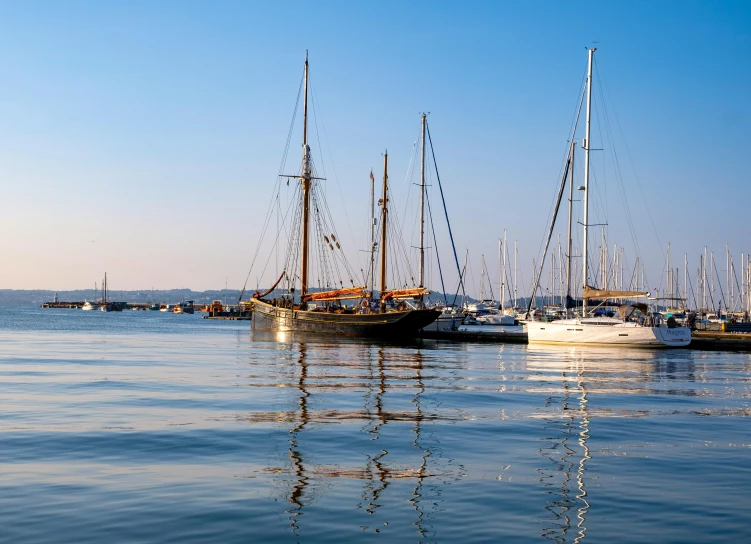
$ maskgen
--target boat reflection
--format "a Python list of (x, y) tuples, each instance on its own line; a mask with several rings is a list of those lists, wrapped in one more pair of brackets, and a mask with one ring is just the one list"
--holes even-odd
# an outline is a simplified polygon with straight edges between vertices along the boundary
[[(537, 381), (550, 387), (549, 373), (581, 371), (586, 375), (589, 393), (599, 393), (636, 395), (649, 394), (658, 389), (660, 394), (687, 396), (701, 396), (702, 392), (684, 385), (670, 385), (671, 382), (686, 382), (693, 383), (704, 380), (704, 376), (710, 369), (699, 360), (704, 355), (688, 350), (655, 350), (612, 348), (536, 346), (528, 348), (526, 369), (531, 372), (527, 379)], [(555, 384), (554, 389), (560, 388)]]
[[(248, 419), (260, 421), (290, 422), (287, 467), (268, 467), (265, 472), (281, 475), (283, 484), (287, 486), (285, 514), (294, 536), (302, 537), (306, 508), (319, 499), (323, 501), (328, 480), (355, 479), (363, 482), (354, 507), (370, 517), (368, 525), (359, 525), (359, 529), (379, 534), (390, 523), (386, 516), (404, 517), (404, 512), (393, 514), (394, 505), (411, 505), (413, 525), (420, 540), (431, 534), (431, 525), (425, 511), (426, 505), (436, 509), (439, 502), (433, 497), (425, 498), (425, 483), (428, 478), (438, 475), (440, 471), (430, 466), (435, 437), (425, 440), (423, 434), (424, 421), (440, 419), (439, 415), (425, 410), (423, 396), (427, 390), (422, 377), (425, 371), (423, 354), (418, 348), (412, 351), (400, 349), (398, 360), (387, 345), (359, 341), (357, 346), (347, 346), (348, 354), (333, 362), (334, 355), (342, 350), (342, 343), (316, 344), (312, 351), (306, 343), (278, 344), (278, 348), (294, 349), (294, 379), (289, 381), (296, 389), (296, 407), (294, 413), (254, 414)], [(327, 432), (321, 425), (359, 423), (360, 436), (351, 436), (352, 450), (326, 453), (325, 462), (321, 463), (321, 441)], [(346, 410), (320, 409), (323, 402), (332, 403), (331, 392), (352, 394), (353, 386), (360, 397), (363, 408)], [(411, 443), (405, 448), (405, 441), (395, 441), (394, 436), (404, 436), (407, 431), (411, 434)], [(397, 426), (389, 432), (388, 442), (382, 443), (384, 430), (391, 425)], [(407, 481), (415, 482), (407, 496), (403, 486)], [(405, 387), (414, 390), (409, 399), (404, 398)], [(389, 508), (376, 518), (373, 514), (382, 510), (386, 502)], [(391, 493), (390, 488), (397, 480), (401, 485)], [(353, 457), (362, 457), (362, 462), (351, 462)], [(389, 391), (395, 391), (394, 399), (389, 400)], [(408, 400), (411, 407), (397, 405)], [(338, 463), (332, 457), (349, 459)], [(397, 456), (390, 452), (392, 447), (398, 450)], [(386, 404), (399, 408), (387, 410)], [(362, 439), (373, 446), (363, 445)]]
[[(587, 463), (592, 457), (588, 443), (591, 439), (590, 426), (593, 418), (626, 417), (646, 417), (651, 411), (643, 406), (605, 407), (605, 400), (623, 395), (649, 395), (653, 393), (699, 396), (700, 392), (684, 385), (670, 386), (670, 382), (694, 382), (702, 379), (703, 367), (697, 367), (693, 353), (687, 350), (662, 351), (634, 350), (615, 348), (591, 348), (544, 346), (529, 348), (527, 360), (528, 380), (535, 380), (540, 384), (537, 390), (546, 392), (545, 417), (546, 445), (539, 449), (540, 455), (548, 459), (552, 468), (540, 468), (540, 480), (551, 497), (545, 507), (552, 517), (543, 526), (541, 536), (557, 542), (581, 542), (587, 534), (586, 519), (591, 506), (586, 484)], [(601, 395), (595, 409), (590, 404), (591, 395)]]
[(541, 481), (552, 497), (545, 508), (554, 518), (543, 524), (541, 536), (557, 542), (581, 542), (586, 535), (586, 518), (590, 508), (590, 504), (585, 480), (586, 464), (591, 458), (588, 442), (590, 438), (590, 416), (585, 364), (581, 361), (584, 351), (559, 350), (562, 357), (558, 363), (562, 388), (562, 394), (551, 394), (546, 401), (546, 406), (552, 408), (559, 407), (562, 417), (546, 418), (546, 429), (558, 436), (551, 436), (547, 445), (540, 448), (540, 454), (551, 461), (553, 469), (540, 469)]

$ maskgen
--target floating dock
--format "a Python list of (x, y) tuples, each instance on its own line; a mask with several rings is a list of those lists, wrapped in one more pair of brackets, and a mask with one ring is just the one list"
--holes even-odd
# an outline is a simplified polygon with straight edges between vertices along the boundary
[[(527, 333), (522, 330), (512, 331), (494, 327), (485, 329), (478, 328), (459, 327), (455, 330), (446, 329), (440, 330), (423, 330), (420, 334), (421, 338), (458, 342), (483, 342), (528, 344)], [(751, 352), (751, 333), (734, 333), (710, 331), (693, 331), (692, 340), (687, 349), (724, 351)]]
[(690, 345), (690, 349), (708, 350), (733, 351), (746, 351), (751, 352), (751, 334), (719, 332), (700, 332), (694, 331), (692, 334), (692, 340)]
[(527, 333), (522, 330), (517, 330), (511, 331), (495, 327), (479, 328), (458, 327), (456, 330), (445, 329), (441, 330), (423, 330), (419, 333), (421, 338), (443, 340), (458, 342), (484, 342), (507, 343), (527, 343)]

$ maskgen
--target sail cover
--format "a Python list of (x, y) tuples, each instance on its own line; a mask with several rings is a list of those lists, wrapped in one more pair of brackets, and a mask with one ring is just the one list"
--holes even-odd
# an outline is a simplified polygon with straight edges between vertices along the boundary
[(589, 286), (585, 286), (582, 295), (583, 299), (607, 299), (624, 298), (645, 297), (649, 297), (649, 293), (641, 291), (611, 290), (607, 290), (597, 289)]

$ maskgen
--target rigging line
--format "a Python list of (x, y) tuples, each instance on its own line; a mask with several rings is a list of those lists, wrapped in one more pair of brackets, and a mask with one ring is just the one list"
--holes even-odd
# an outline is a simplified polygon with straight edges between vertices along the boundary
[[(475, 294), (477, 294), (477, 290), (475, 285), (474, 282), (474, 275), (471, 263), (471, 259), (467, 259), (467, 263), (468, 273), (470, 279), (471, 287), (471, 292)], [(465, 272), (466, 276), (467, 272)]]
[[(334, 234), (339, 239), (341, 239), (334, 222), (330, 207), (327, 200), (326, 193), (323, 189), (321, 184), (317, 184), (316, 186), (321, 188), (316, 190), (319, 196), (319, 201), (322, 209), (325, 211), (326, 215), (324, 218), (325, 227), (329, 230), (328, 234)], [(353, 275), (353, 270), (344, 256), (342, 260), (347, 271), (351, 275)]]
[[(727, 312), (727, 304), (725, 300), (725, 296), (722, 287), (722, 283), (719, 279), (720, 277), (718, 273), (716, 264), (716, 260), (713, 260), (713, 264), (715, 272), (715, 275), (718, 279), (718, 285), (721, 295), (721, 301), (725, 306)], [(713, 304), (714, 306), (714, 302), (713, 300)], [(720, 317), (718, 314), (718, 318)]]
[(568, 159), (560, 184), (560, 188), (557, 196), (557, 200), (552, 220), (545, 245), (545, 249), (542, 258), (533, 287), (531, 296), (528, 305), (526, 314), (527, 318), (531, 309), (532, 300), (535, 298), (537, 287), (538, 289), (543, 268), (544, 260), (546, 256), (552, 236), (555, 224), (555, 220), (557, 216), (559, 208), (563, 195), (570, 166), (570, 158)]
[(464, 281), (456, 250), (455, 244), (447, 210), (446, 204), (436, 160), (428, 123), (426, 119), (426, 132), (428, 136), (428, 142), (430, 145), (431, 155), (433, 159), (437, 179), (446, 220), (456, 266), (459, 274), (459, 288), (454, 295), (454, 299), (452, 304), (455, 304), (460, 289), (463, 289), (464, 285)]
[[(417, 143), (421, 142), (421, 135), (417, 141), (414, 148), (414, 155), (415, 159), (412, 163), (412, 170), (410, 179), (410, 183), (407, 188), (408, 192), (408, 197), (406, 202), (402, 219), (402, 223), (406, 228), (407, 222), (407, 216), (406, 212), (412, 197), (415, 192), (419, 194), (415, 187), (420, 187), (421, 190), (420, 184), (412, 182), (417, 165), (416, 156), (418, 151), (417, 148)], [(412, 230), (409, 237), (410, 244), (416, 237), (416, 232), (419, 226), (419, 215), (412, 215)], [(417, 197), (418, 201), (419, 203), (419, 197)]]
[[(620, 121), (616, 111), (614, 109), (613, 115), (622, 138), (631, 167), (637, 182), (638, 187), (646, 210), (654, 233), (660, 245), (660, 251), (664, 253), (663, 246), (659, 236), (658, 231), (644, 192), (643, 187), (634, 163), (630, 150), (626, 141)], [(604, 79), (600, 76), (601, 85), (612, 104), (613, 101), (609, 89)], [(599, 76), (599, 68), (596, 67)]]
[(286, 164), (290, 144), (300, 100), (304, 79), (304, 70), (298, 88), (297, 97), (285, 146), (277, 177), (277, 181), (273, 191), (270, 205), (262, 232), (260, 237), (244, 284), (238, 299), (238, 305), (247, 287), (247, 283), (250, 277), (264, 237), (268, 224), (273, 213), (273, 204), (274, 196), (277, 192), (278, 188), (281, 184), (281, 180), (280, 176)]
[[(348, 213), (348, 208), (344, 199), (340, 184), (335, 161), (334, 161), (323, 118), (321, 119), (321, 129), (324, 134), (324, 140), (331, 159), (331, 164), (339, 196), (343, 206), (342, 207), (350, 236), (352, 244), (356, 244)], [(318, 128), (316, 111), (317, 111), (316, 105), (317, 101), (315, 95), (312, 85), (310, 86), (314, 123), (316, 130), (316, 136), (319, 142), (319, 147), (321, 147), (321, 141), (318, 132)], [(323, 152), (321, 152), (322, 167), (325, 175), (325, 166), (323, 163)], [(324, 175), (323, 177), (328, 177)]]
[[(261, 277), (264, 275), (268, 267), (269, 263), (274, 255), (273, 249), (278, 246), (278, 244), (282, 231), (279, 229), (276, 236), (272, 249), (261, 273)], [(292, 200), (288, 205), (288, 207), (283, 220), (283, 224), (286, 220), (292, 207)]]
[[(323, 234), (333, 234), (339, 241), (340, 237), (338, 231), (336, 230), (330, 208), (328, 204), (325, 192), (321, 188), (316, 192), (319, 196), (318, 200), (322, 208), (326, 214), (323, 218), (324, 226), (329, 229), (328, 233)], [(354, 270), (351, 266), (346, 258), (340, 245), (336, 248), (340, 250), (341, 255), (340, 257), (345, 270), (349, 276), (351, 281), (355, 276)], [(336, 241), (334, 241), (334, 245), (336, 245)]]
[(293, 209), (295, 210), (294, 219), (288, 240), (285, 270), (292, 272), (287, 274), (287, 281), (286, 281), (288, 292), (292, 290), (296, 284), (298, 266), (300, 257), (301, 239), (302, 205), (302, 192), (299, 184), (295, 193), (298, 198), (291, 200), (295, 205)]
[[(272, 194), (272, 198), (265, 220), (252, 261), (242, 290), (241, 289), (239, 301), (241, 300), (244, 293), (247, 288), (247, 283), (250, 277), (257, 258), (261, 248), (262, 242), (273, 215), (273, 204), (274, 198)], [(281, 178), (277, 178), (277, 186), (280, 182)]]
[[(566, 150), (561, 160), (559, 170), (559, 176), (568, 162), (568, 158), (570, 154), (570, 143), (575, 139), (578, 123), (586, 94), (586, 88), (587, 78), (585, 74), (580, 85), (580, 99), (571, 122), (570, 127), (569, 138)], [(552, 199), (550, 205), (548, 215), (548, 221), (550, 221), (550, 215), (555, 204), (555, 199)], [(540, 242), (537, 256), (539, 257), (542, 250), (543, 241), (544, 237)]]
[[(448, 303), (447, 298), (445, 290), (445, 286), (440, 259), (440, 255), (438, 249), (437, 239), (432, 215), (432, 210), (430, 204), (430, 199), (426, 197), (426, 201), (428, 210), (428, 215), (430, 222), (430, 228), (432, 232), (434, 241), (434, 253), (436, 257), (441, 285), (442, 294), (444, 299), (444, 303), (447, 307)], [(431, 260), (428, 262), (432, 262), (432, 258)]]
[[(731, 257), (731, 261), (730, 265), (731, 269), (731, 274), (734, 279), (736, 288), (737, 288), (739, 294), (742, 294), (743, 289), (742, 288), (738, 281), (737, 272), (732, 261), (732, 255)], [(733, 310), (734, 312), (737, 306), (737, 305), (734, 306)]]
[(342, 275), (336, 260), (336, 255), (329, 255), (334, 251), (329, 246), (332, 242), (326, 243), (324, 236), (328, 237), (329, 232), (331, 228), (326, 222), (326, 218), (321, 213), (321, 194), (320, 185), (316, 184), (316, 197), (314, 202), (320, 255), (319, 257), (326, 285), (336, 285), (337, 279), (342, 285)]
[[(602, 189), (602, 194), (601, 196), (604, 215), (602, 216), (605, 218), (609, 217), (608, 200), (608, 195), (607, 191), (608, 187), (608, 175), (606, 157), (602, 156), (602, 181), (597, 183), (597, 187)], [(596, 122), (595, 124), (600, 142), (604, 142), (605, 140), (602, 129), (603, 124), (600, 120), (600, 107), (604, 109), (605, 105), (601, 105), (595, 100), (592, 108), (596, 118)]]
[[(540, 263), (539, 267), (540, 275), (544, 266), (547, 249), (552, 233), (552, 229), (557, 217), (556, 218), (560, 204), (560, 194), (558, 200), (554, 200), (549, 211), (548, 219), (551, 230), (545, 248), (545, 252), (540, 259), (543, 244), (541, 240), (537, 256)], [(581, 90), (579, 103), (576, 109), (576, 113), (572, 122), (569, 143), (574, 140), (584, 100), (586, 88), (587, 78), (585, 77), (581, 86)], [(563, 157), (561, 169), (559, 175), (562, 170), (569, 171), (571, 159), (570, 145), (567, 145), (567, 150)], [(562, 183), (561, 190), (565, 184), (565, 179)], [(556, 209), (553, 215), (553, 205)], [(590, 146), (589, 141), (586, 146)], [(535, 297), (533, 292), (532, 298)]]
[(396, 213), (388, 224), (389, 231), (392, 241), (392, 254), (397, 258), (394, 260), (403, 260), (411, 278), (414, 278), (414, 272), (411, 266), (410, 256), (404, 240), (404, 231)]
[(628, 199), (628, 195), (626, 191), (620, 166), (617, 151), (614, 144), (614, 139), (605, 99), (602, 89), (602, 84), (598, 88), (603, 106), (603, 116), (605, 120), (606, 129), (609, 139), (611, 151), (614, 163), (614, 169), (620, 195), (626, 214), (627, 222), (637, 258), (641, 258), (641, 252)]
[[(692, 281), (691, 280), (691, 274), (689, 274), (688, 277), (689, 278), (688, 283), (688, 287), (691, 292), (691, 298), (693, 299), (694, 303), (694, 308), (698, 308), (699, 304), (696, 300), (696, 295), (694, 292), (694, 285)], [(688, 304), (688, 301), (686, 301), (686, 304)]]
[(316, 181), (311, 188), (312, 205), (315, 230), (313, 236), (317, 253), (317, 257), (315, 261), (318, 264), (317, 271), (319, 278), (319, 285), (329, 286), (336, 281), (336, 276), (342, 277), (339, 273), (335, 274), (333, 266), (328, 256), (327, 245), (324, 236), (328, 237), (325, 221), (325, 217), (321, 217), (321, 204), (320, 206), (321, 194), (320, 186)]

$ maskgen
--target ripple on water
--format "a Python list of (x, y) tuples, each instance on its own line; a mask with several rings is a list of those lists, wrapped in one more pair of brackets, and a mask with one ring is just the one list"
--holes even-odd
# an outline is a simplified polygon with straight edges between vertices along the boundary
[(155, 312), (109, 314), (31, 309), (11, 312), (0, 308), (0, 396), (3, 400), (0, 448), (0, 538), (14, 542), (100, 541), (167, 542), (328, 542), (379, 541), (385, 542), (594, 541), (736, 542), (749, 540), (751, 512), (744, 495), (749, 483), (751, 357), (718, 352), (567, 349), (430, 342), (403, 344), (325, 339), (290, 339), (278, 342), (249, 336), (247, 322), (208, 322), (196, 316), (176, 316)]

